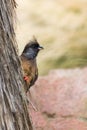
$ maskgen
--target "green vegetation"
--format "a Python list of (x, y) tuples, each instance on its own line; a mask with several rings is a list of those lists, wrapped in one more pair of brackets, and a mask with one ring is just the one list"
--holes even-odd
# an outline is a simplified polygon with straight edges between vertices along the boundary
[[(52, 1), (46, 0), (42, 1), (42, 0), (32, 2), (32, 0), (28, 1), (29, 0), (26, 0), (27, 3), (23, 5), (23, 3), (19, 2), (18, 16), (20, 23), (19, 28), (21, 28), (17, 30), (17, 39), (19, 44), (18, 45), (21, 53), (21, 46), (22, 46), (30, 39), (32, 35), (35, 35), (40, 43), (44, 46), (45, 49), (39, 54), (38, 59), (39, 72), (41, 75), (46, 74), (52, 69), (59, 68), (67, 68), (82, 67), (87, 66), (87, 3), (86, 1), (76, 0), (72, 1), (74, 0), (68, 1), (70, 0), (62, 1), (60, 0), (56, 1)], [(20, 15), (23, 14), (25, 15)]]

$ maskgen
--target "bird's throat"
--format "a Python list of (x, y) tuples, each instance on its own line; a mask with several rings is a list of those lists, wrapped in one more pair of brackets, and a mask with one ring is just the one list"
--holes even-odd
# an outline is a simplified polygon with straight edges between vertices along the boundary
[(32, 60), (36, 58), (37, 54), (36, 52), (31, 52), (33, 53), (28, 52), (27, 53), (23, 53), (23, 56), (27, 58), (28, 60)]

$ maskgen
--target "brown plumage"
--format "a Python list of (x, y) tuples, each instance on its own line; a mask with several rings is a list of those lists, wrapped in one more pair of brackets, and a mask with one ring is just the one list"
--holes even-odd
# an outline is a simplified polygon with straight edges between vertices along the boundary
[(23, 70), (24, 75), (24, 79), (26, 83), (26, 93), (28, 91), (30, 87), (34, 84), (38, 77), (38, 70), (36, 60), (37, 55), (40, 50), (44, 48), (42, 47), (41, 47), (35, 38), (27, 44), (24, 49), (20, 57), (21, 57), (21, 62)]

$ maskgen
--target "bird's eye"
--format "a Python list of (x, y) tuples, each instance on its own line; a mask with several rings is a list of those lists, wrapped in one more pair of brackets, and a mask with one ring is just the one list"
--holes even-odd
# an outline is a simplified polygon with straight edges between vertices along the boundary
[(38, 44), (34, 44), (33, 43), (32, 48), (38, 48), (40, 46)]

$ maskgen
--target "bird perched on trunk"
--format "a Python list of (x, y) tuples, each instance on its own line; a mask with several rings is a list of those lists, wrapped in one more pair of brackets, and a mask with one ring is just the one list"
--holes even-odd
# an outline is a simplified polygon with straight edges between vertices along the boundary
[(26, 84), (26, 89), (25, 87), (26, 91), (26, 93), (33, 84), (34, 86), (34, 84), (38, 77), (38, 70), (36, 60), (37, 55), (40, 50), (44, 48), (42, 47), (41, 47), (35, 37), (34, 39), (29, 42), (25, 47), (20, 57), (21, 58), (21, 62), (23, 70), (24, 79)]

